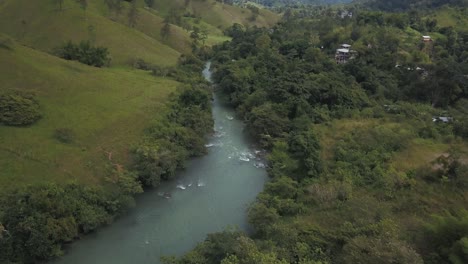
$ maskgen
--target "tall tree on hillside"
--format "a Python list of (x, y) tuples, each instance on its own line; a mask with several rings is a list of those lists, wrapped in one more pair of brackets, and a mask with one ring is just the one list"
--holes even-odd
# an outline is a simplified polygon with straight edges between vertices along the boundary
[(154, 0), (144, 0), (146, 4), (148, 7), (152, 7), (154, 4)]
[(76, 1), (80, 6), (83, 10), (85, 15), (85, 20), (86, 18), (86, 12), (88, 5), (88, 0), (76, 0)]
[(117, 16), (121, 14), (122, 8), (122, 0), (105, 0), (105, 3), (111, 12), (114, 12)]
[(192, 40), (194, 45), (198, 45), (201, 37), (200, 36), (200, 28), (195, 26), (194, 28), (193, 26), (193, 31), (191, 32), (190, 37)]
[(135, 27), (137, 23), (138, 16), (138, 12), (136, 4), (136, 0), (132, 0), (130, 8), (128, 14), (128, 18), (129, 26), (131, 27)]
[(166, 18), (164, 21), (164, 24), (161, 30), (161, 36), (164, 40), (168, 40), (166, 39), (168, 38), (170, 34), (171, 28), (169, 21)]
[(64, 0), (53, 0), (53, 3), (58, 5), (59, 7), (59, 11), (62, 11), (63, 4)]

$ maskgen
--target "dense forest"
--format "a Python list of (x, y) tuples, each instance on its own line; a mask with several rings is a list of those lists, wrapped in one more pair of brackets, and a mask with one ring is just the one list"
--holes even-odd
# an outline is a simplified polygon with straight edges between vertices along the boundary
[[(292, 8), (284, 8), (283, 19), (271, 29), (246, 24), (269, 25), (276, 17), (250, 3), (249, 9), (222, 5), (218, 2), (233, 4), (244, 1), (192, 1), (103, 1), (101, 5), (85, 1), (48, 1), (54, 6), (53, 13), (46, 4), (23, 5), (11, 0), (0, 6), (4, 18), (18, 7), (40, 17), (18, 19), (12, 27), (0, 26), (0, 56), (13, 62), (0, 65), (7, 74), (0, 75), (9, 86), (0, 91), (0, 128), (14, 128), (15, 132), (3, 129), (21, 143), (20, 130), (34, 129), (43, 121), (66, 108), (68, 97), (73, 97), (71, 80), (83, 80), (82, 94), (108, 98), (121, 82), (128, 86), (115, 93), (129, 90), (148, 98), (137, 86), (146, 86), (163, 91), (165, 86), (176, 85), (178, 90), (160, 102), (153, 96), (148, 100), (163, 107), (147, 106), (150, 121), (145, 123), (143, 137), (125, 153), (129, 161), (124, 165), (112, 158), (112, 152), (101, 148), (98, 155), (105, 166), (95, 165), (87, 159), (85, 166), (93, 167), (101, 179), (86, 185), (71, 173), (60, 173), (71, 178), (63, 181), (39, 178), (30, 184), (23, 183), (0, 190), (0, 263), (39, 263), (64, 255), (63, 246), (110, 223), (134, 204), (134, 195), (174, 178), (187, 159), (206, 154), (205, 137), (213, 128), (210, 100), (212, 89), (200, 74), (207, 59), (211, 60), (215, 88), (245, 122), (247, 131), (267, 153), (269, 182), (248, 210), (248, 219), (253, 228), (252, 234), (245, 234), (234, 228), (210, 235), (193, 250), (181, 257), (164, 257), (167, 264), (320, 263), (468, 263), (468, 41), (466, 0), (363, 1), (338, 7), (303, 5), (313, 3), (333, 3), (346, 1), (250, 1), (268, 6), (301, 3)], [(40, 127), (26, 135), (36, 141), (35, 134), (46, 133), (47, 149), (84, 152), (92, 152), (79, 143), (79, 129), (84, 119), (66, 119), (54, 116), (67, 126)], [(43, 164), (38, 151), (31, 151), (20, 152), (17, 148), (4, 148), (1, 152), (25, 162)], [(53, 17), (69, 41), (59, 42), (55, 30), (45, 31), (43, 23)], [(244, 23), (224, 29), (226, 13)], [(44, 84), (52, 87), (58, 98), (51, 100), (46, 89), (31, 89)], [(115, 113), (109, 113), (92, 123), (92, 130)], [(96, 112), (114, 108), (96, 100), (97, 108)], [(177, 52), (161, 43), (181, 43), (188, 45), (177, 46)], [(66, 169), (55, 156), (53, 169)], [(90, 97), (83, 97), (77, 106), (86, 105)], [(123, 100), (104, 99), (112, 104), (123, 104)], [(91, 21), (102, 23), (97, 32)], [(98, 94), (84, 90), (93, 85)], [(160, 26), (157, 31), (151, 26), (156, 20)], [(123, 115), (132, 104), (114, 115)], [(115, 42), (114, 34), (125, 36)], [(273, 18), (266, 24), (265, 13)], [(60, 80), (58, 90), (52, 80)], [(87, 26), (74, 31), (74, 25)], [(23, 178), (15, 174), (14, 183)], [(17, 83), (30, 89), (18, 89)], [(98, 15), (104, 9), (107, 17)], [(72, 38), (79, 31), (82, 37)], [(17, 172), (8, 167), (7, 173)]]
[(390, 1), (378, 0), (365, 0), (361, 1), (355, 1), (358, 2), (362, 2), (366, 5), (372, 8), (389, 11), (399, 11), (411, 9), (417, 9), (426, 8), (424, 9), (436, 8), (445, 5), (453, 5), (457, 6), (466, 7), (468, 4), (467, 0), (394, 0)]
[[(468, 33), (465, 27), (443, 26), (425, 12), (397, 13), (356, 10), (353, 16), (342, 16), (341, 10), (323, 9), (291, 12), (273, 29), (247, 28), (235, 24), (226, 32), (233, 40), (214, 47), (212, 58), (216, 86), (245, 121), (248, 130), (269, 153), (268, 157), (270, 181), (249, 210), (249, 220), (256, 231), (250, 237), (234, 229), (210, 235), (192, 251), (181, 258), (165, 258), (166, 263), (302, 263), (468, 263), (468, 166), (467, 161), (468, 117)], [(340, 45), (351, 53), (343, 62), (340, 58)], [(466, 15), (466, 9), (453, 8), (453, 14)]]

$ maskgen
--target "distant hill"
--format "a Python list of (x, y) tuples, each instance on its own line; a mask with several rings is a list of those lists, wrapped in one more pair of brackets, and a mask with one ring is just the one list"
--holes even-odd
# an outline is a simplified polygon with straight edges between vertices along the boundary
[(468, 0), (394, 0), (390, 1), (386, 0), (359, 0), (355, 2), (361, 2), (370, 7), (386, 11), (401, 11), (411, 9), (432, 8), (436, 8), (445, 5), (451, 5), (455, 6), (468, 7)]
[(249, 2), (253, 3), (260, 4), (267, 7), (275, 7), (291, 5), (301, 5), (305, 4), (308, 5), (329, 4), (348, 3), (352, 1), (353, 0), (259, 0), (255, 1), (243, 0), (234, 0), (234, 2), (240, 4), (238, 3), (244, 4)]

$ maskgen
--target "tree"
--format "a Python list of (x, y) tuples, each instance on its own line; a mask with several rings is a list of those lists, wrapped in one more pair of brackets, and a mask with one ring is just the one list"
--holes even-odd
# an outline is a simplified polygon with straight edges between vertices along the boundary
[(144, 0), (147, 6), (151, 8), (151, 6), (152, 8), (154, 4), (154, 0)]
[(132, 0), (130, 8), (128, 12), (128, 22), (130, 27), (135, 27), (137, 23), (138, 17), (138, 12), (136, 4), (137, 4), (136, 0)]
[(108, 6), (109, 10), (115, 12), (116, 15), (120, 15), (120, 14), (122, 10), (122, 0), (105, 0), (106, 5)]
[(376, 238), (372, 237), (358, 236), (349, 241), (343, 248), (343, 263), (355, 263), (370, 264), (379, 263), (384, 264), (403, 263), (422, 264), (423, 262), (422, 258), (417, 252), (402, 241), (393, 238), (377, 237)]
[(164, 19), (164, 24), (161, 30), (161, 37), (165, 40), (167, 40), (170, 35), (171, 31), (171, 26), (168, 20), (166, 19)]
[(193, 29), (193, 30), (190, 35), (191, 40), (192, 38), (192, 43), (194, 47), (198, 46), (200, 42), (201, 41), (203, 45), (205, 44), (205, 40), (206, 40), (208, 36), (208, 32), (206, 29), (197, 27), (195, 26)]
[(86, 18), (86, 12), (88, 5), (88, 0), (75, 0), (80, 6), (83, 10), (85, 15), (85, 20)]
[(64, 0), (52, 0), (55, 5), (56, 3), (59, 7), (59, 10), (62, 11), (63, 4)]
[(452, 263), (467, 263), (468, 259), (468, 211), (462, 210), (456, 214), (452, 214), (433, 216), (431, 223), (426, 224), (425, 233), (425, 239), (428, 249), (432, 254), (428, 254), (432, 259), (431, 263), (448, 263), (449, 261)]
[(269, 226), (273, 225), (277, 221), (278, 221), (280, 217), (276, 209), (267, 207), (264, 203), (256, 202), (248, 209), (248, 217), (249, 223), (251, 223), (259, 234), (264, 234)]
[(107, 65), (110, 63), (109, 52), (107, 48), (103, 47), (93, 47), (90, 41), (83, 41), (78, 44), (75, 44), (70, 41), (65, 44), (55, 49), (55, 53), (57, 56), (67, 60), (75, 60), (88, 65), (98, 67), (102, 67)]
[(291, 154), (291, 156), (299, 160), (299, 172), (295, 175), (314, 177), (318, 177), (322, 170), (322, 164), (320, 156), (320, 146), (319, 142), (313, 130), (309, 129), (298, 133), (292, 133), (288, 142), (289, 146), (289, 151)]
[(260, 36), (255, 40), (255, 43), (256, 47), (260, 50), (265, 51), (269, 49), (271, 43), (271, 39), (268, 35), (264, 34)]

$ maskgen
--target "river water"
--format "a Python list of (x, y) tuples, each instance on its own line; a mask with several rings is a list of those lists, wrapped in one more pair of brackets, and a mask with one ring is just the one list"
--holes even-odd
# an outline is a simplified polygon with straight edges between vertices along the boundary
[[(96, 263), (101, 264), (141, 264), (160, 263), (160, 257), (166, 255), (181, 255), (205, 239), (207, 234), (223, 230), (229, 227), (236, 227), (247, 232), (246, 208), (262, 189), (267, 178), (260, 152), (256, 150), (246, 134), (243, 123), (235, 118), (235, 114), (233, 110), (223, 105), (215, 93), (213, 104), (213, 113), (215, 124), (215, 133), (209, 139), (207, 146), (209, 151), (207, 155), (189, 161), (185, 170), (180, 172), (175, 180), (164, 183), (156, 189), (148, 191), (137, 197), (137, 206), (111, 225), (100, 230), (71, 245), (66, 255), (53, 263), (68, 264)], [(210, 81), (211, 75), (209, 62), (202, 74)]]

